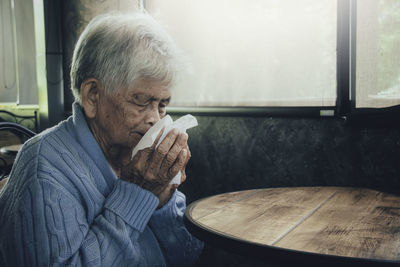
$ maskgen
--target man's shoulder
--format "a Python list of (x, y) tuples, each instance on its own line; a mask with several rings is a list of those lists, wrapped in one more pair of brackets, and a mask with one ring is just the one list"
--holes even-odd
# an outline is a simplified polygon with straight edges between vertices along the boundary
[(13, 195), (15, 199), (20, 198), (17, 196), (23, 196), (26, 191), (40, 181), (47, 181), (56, 184), (61, 176), (51, 174), (64, 170), (68, 167), (68, 163), (63, 163), (62, 155), (56, 151), (73, 151), (73, 137), (69, 135), (63, 123), (38, 134), (26, 141), (18, 153), (9, 177), (9, 187), (13, 190), (8, 190), (7, 193)]
[(80, 146), (74, 135), (68, 128), (68, 121), (63, 121), (63, 122), (51, 128), (47, 129), (33, 137), (24, 144), (23, 149), (32, 148), (36, 150), (38, 154), (41, 154), (59, 150), (60, 151), (71, 150), (75, 149)]
[[(21, 189), (30, 184), (52, 184), (53, 188), (58, 188), (64, 190), (73, 190), (70, 183), (88, 175), (87, 170), (91, 168), (90, 164), (85, 151), (76, 139), (74, 135), (66, 125), (63, 123), (40, 133), (27, 141), (23, 146), (17, 157), (10, 175), (10, 179), (14, 180), (16, 183), (21, 185)], [(16, 181), (25, 181), (20, 183)]]
[(68, 129), (67, 122), (65, 121), (58, 125), (48, 129), (38, 134), (27, 141), (22, 147), (16, 162), (18, 164), (25, 164), (25, 162), (33, 160), (36, 161), (38, 165), (60, 165), (65, 161), (61, 159), (66, 157), (71, 158), (78, 157), (82, 152), (82, 148), (72, 132)]

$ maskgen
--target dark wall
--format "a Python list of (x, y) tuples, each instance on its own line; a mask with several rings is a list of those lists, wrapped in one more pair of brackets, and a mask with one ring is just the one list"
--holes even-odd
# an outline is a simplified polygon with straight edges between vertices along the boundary
[(189, 141), (192, 157), (187, 168), (188, 178), (181, 188), (187, 195), (188, 202), (207, 196), (225, 192), (255, 188), (272, 187), (327, 185), (368, 187), (393, 192), (400, 193), (400, 128), (393, 125), (386, 127), (371, 127), (367, 125), (355, 126), (340, 119), (330, 118), (285, 118), (196, 116), (200, 125), (188, 131)]

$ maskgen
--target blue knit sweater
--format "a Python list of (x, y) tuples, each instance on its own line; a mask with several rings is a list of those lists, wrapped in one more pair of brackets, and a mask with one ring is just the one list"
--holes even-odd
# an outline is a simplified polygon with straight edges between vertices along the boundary
[(192, 264), (201, 252), (203, 244), (188, 233), (183, 223), (183, 214), (186, 207), (184, 195), (177, 190), (167, 204), (157, 211), (158, 199), (154, 194), (135, 185), (118, 179), (108, 163), (101, 149), (89, 129), (80, 106), (76, 102), (73, 107), (73, 116), (56, 126), (39, 134), (25, 143), (18, 155), (8, 182), (0, 195), (0, 266), (167, 266), (186, 266)]

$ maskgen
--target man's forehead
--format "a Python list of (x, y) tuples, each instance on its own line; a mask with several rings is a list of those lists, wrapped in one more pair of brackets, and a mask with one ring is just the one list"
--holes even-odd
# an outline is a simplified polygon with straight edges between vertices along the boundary
[(165, 99), (170, 98), (171, 94), (170, 86), (166, 84), (159, 81), (138, 81), (131, 89), (130, 87), (129, 94), (132, 95), (139, 95), (146, 96), (150, 98), (159, 99)]
[(137, 91), (138, 93), (155, 90), (166, 91), (168, 91), (170, 88), (170, 84), (165, 82), (154, 80), (137, 80), (132, 87), (133, 91)]
[(168, 88), (170, 87), (170, 83), (165, 81), (149, 79), (139, 79), (134, 82), (133, 87), (138, 89), (143, 88), (150, 88), (157, 87)]

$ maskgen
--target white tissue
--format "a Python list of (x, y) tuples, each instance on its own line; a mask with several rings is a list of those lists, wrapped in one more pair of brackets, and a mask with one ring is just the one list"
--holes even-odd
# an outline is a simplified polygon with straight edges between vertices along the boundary
[[(131, 159), (137, 154), (137, 152), (151, 146), (164, 126), (165, 126), (164, 132), (161, 137), (156, 146), (157, 147), (162, 141), (168, 133), (170, 131), (175, 128), (182, 132), (186, 132), (187, 129), (194, 127), (198, 125), (196, 118), (189, 114), (184, 116), (173, 122), (171, 116), (167, 115), (162, 119), (156, 123), (153, 127), (151, 127), (141, 139), (134, 149), (133, 148)], [(181, 176), (181, 171), (171, 180), (170, 184), (180, 184)]]

